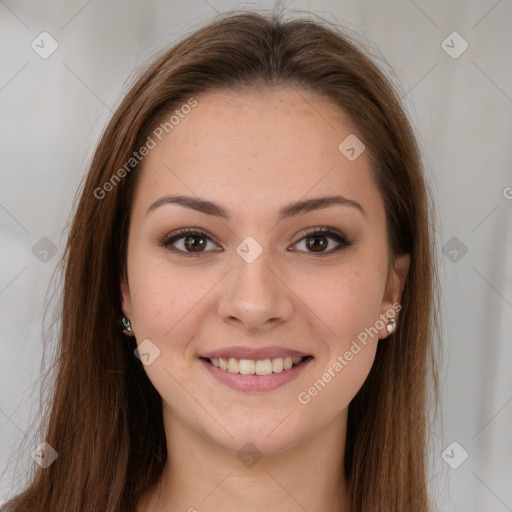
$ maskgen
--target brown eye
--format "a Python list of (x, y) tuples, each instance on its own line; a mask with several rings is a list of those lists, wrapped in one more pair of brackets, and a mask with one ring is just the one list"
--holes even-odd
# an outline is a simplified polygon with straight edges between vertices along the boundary
[(206, 246), (206, 240), (204, 235), (188, 235), (190, 236), (183, 237), (184, 241), (184, 245), (186, 249), (192, 252), (201, 252)]
[(314, 252), (322, 252), (328, 245), (328, 243), (325, 236), (310, 236), (306, 238), (307, 242), (306, 243), (306, 247)]
[[(331, 228), (325, 227), (313, 229), (294, 246), (299, 246), (304, 240), (305, 252), (314, 253), (322, 256), (332, 254), (352, 245), (354, 244), (346, 239), (347, 238), (340, 232)], [(331, 245), (330, 240), (335, 242), (339, 245), (326, 249)]]
[(204, 231), (196, 229), (184, 229), (167, 236), (160, 242), (160, 245), (173, 252), (180, 253), (187, 255), (200, 255), (201, 253), (210, 252), (210, 250), (221, 250)]

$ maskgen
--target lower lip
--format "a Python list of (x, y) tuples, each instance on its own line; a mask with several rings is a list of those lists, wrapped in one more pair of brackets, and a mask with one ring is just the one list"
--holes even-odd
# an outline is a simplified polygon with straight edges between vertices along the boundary
[(313, 359), (309, 358), (287, 370), (283, 370), (280, 372), (261, 376), (257, 375), (245, 375), (232, 373), (227, 370), (223, 370), (214, 366), (209, 362), (203, 359), (200, 360), (213, 377), (214, 377), (220, 382), (236, 390), (249, 392), (254, 391), (271, 391), (297, 378), (309, 365)]

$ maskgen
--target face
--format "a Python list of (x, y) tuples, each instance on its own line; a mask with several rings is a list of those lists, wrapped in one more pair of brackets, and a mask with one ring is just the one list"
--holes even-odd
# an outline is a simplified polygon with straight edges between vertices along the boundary
[[(123, 306), (146, 363), (144, 368), (162, 398), (167, 432), (179, 425), (216, 444), (236, 451), (250, 441), (263, 452), (285, 449), (320, 434), (344, 416), (348, 406), (370, 372), (379, 339), (388, 336), (382, 314), (394, 315), (409, 263), (409, 255), (402, 255), (388, 273), (385, 206), (372, 178), (366, 153), (351, 161), (337, 147), (351, 134), (359, 135), (345, 115), (325, 99), (289, 88), (267, 88), (240, 93), (216, 92), (197, 96), (197, 104), (144, 158), (132, 206), (127, 255), (127, 280), (121, 279)], [(289, 369), (279, 369), (290, 364), (285, 358), (307, 356)], [(168, 196), (190, 196), (190, 201), (173, 202)], [(335, 196), (342, 198), (331, 202), (317, 200)], [(213, 366), (228, 363), (228, 370)]]

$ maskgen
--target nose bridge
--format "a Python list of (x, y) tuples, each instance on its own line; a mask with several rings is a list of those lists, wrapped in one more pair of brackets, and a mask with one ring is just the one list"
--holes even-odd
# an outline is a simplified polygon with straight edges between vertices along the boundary
[(265, 249), (254, 240), (249, 237), (238, 246), (233, 258), (234, 270), (226, 284), (226, 288), (221, 297), (219, 307), (219, 314), (224, 320), (233, 322), (237, 320), (250, 330), (259, 330), (264, 329), (288, 317), (292, 309), (289, 295), (286, 288), (278, 277), (274, 259), (270, 249)]

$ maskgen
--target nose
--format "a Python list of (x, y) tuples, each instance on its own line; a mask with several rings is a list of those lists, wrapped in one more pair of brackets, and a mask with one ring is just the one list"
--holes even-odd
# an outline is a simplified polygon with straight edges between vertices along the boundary
[(271, 267), (269, 259), (264, 252), (255, 261), (248, 263), (236, 255), (234, 263), (235, 268), (223, 282), (223, 289), (219, 296), (218, 311), (219, 316), (226, 322), (250, 332), (265, 332), (289, 319), (293, 311), (293, 293), (276, 270)]

